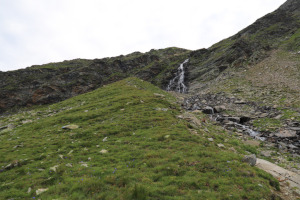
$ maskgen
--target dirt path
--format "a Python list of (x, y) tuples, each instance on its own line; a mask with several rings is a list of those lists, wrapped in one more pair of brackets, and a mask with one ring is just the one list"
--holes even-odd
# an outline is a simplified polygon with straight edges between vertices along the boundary
[(285, 200), (299, 200), (300, 198), (300, 175), (296, 173), (290, 171), (276, 165), (268, 161), (261, 159), (257, 159), (257, 161), (256, 166), (261, 169), (269, 173), (279, 180), (281, 188), (281, 191), (277, 193), (279, 196)]

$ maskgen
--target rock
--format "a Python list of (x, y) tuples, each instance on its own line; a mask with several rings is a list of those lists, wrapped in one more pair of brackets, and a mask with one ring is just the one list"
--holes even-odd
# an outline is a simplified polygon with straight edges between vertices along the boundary
[(88, 167), (88, 164), (86, 163), (82, 163), (81, 166)]
[(261, 115), (258, 117), (263, 118), (264, 118), (268, 116), (270, 114), (266, 113), (261, 113), (263, 114), (259, 114)]
[(106, 137), (101, 141), (106, 142), (108, 139), (108, 137)]
[(108, 151), (104, 149), (103, 149), (99, 152), (103, 154), (108, 153)]
[(282, 119), (280, 118), (284, 116), (282, 115), (276, 115), (278, 116), (274, 117), (274, 119), (279, 119), (277, 120)]
[(56, 171), (59, 166), (60, 165), (56, 165), (52, 167), (50, 167), (50, 170), (54, 171), (55, 173)]
[(272, 155), (273, 151), (261, 151), (261, 153), (260, 154), (265, 157), (271, 157), (271, 153)]
[(47, 191), (49, 189), (47, 188), (43, 188), (45, 189), (40, 189), (36, 190), (36, 195), (39, 195)]
[(291, 149), (297, 149), (299, 147), (294, 146), (296, 145), (290, 144), (287, 146)]
[(215, 112), (219, 113), (226, 110), (226, 107), (223, 105), (219, 105), (221, 106), (215, 106), (214, 109)]
[(256, 160), (256, 155), (254, 154), (250, 155), (248, 155), (244, 156), (243, 161), (244, 162), (245, 162), (251, 165), (251, 166), (255, 166), (257, 159)]
[(152, 93), (156, 96), (161, 97), (165, 97), (165, 95), (157, 93)]
[(23, 120), (22, 123), (24, 124), (28, 123), (32, 123), (34, 121), (30, 120)]
[(235, 153), (237, 153), (236, 149), (233, 147), (231, 147), (228, 149)]
[(192, 108), (192, 111), (199, 110), (200, 110), (200, 107), (196, 104), (194, 104)]
[(13, 147), (15, 149), (21, 147), (23, 147), (23, 144), (19, 145), (17, 145)]
[(297, 132), (292, 130), (282, 130), (277, 133), (275, 133), (276, 136), (280, 138), (292, 138), (297, 137)]
[(233, 103), (237, 104), (246, 104), (246, 101), (242, 100), (238, 100)]
[(212, 138), (208, 138), (209, 141), (212, 142), (215, 140)]
[(281, 149), (287, 149), (287, 144), (286, 144), (282, 142), (278, 142), (277, 145), (278, 143), (278, 148)]
[(214, 109), (211, 107), (207, 106), (203, 108), (202, 111), (203, 113), (208, 114), (214, 114)]
[(72, 130), (80, 128), (79, 127), (79, 126), (74, 124), (70, 124), (70, 125), (63, 126), (62, 129), (67, 129)]
[(240, 117), (228, 117), (227, 119), (230, 121), (238, 123), (240, 122)]
[(225, 146), (224, 145), (220, 143), (221, 144), (217, 144), (218, 147), (221, 148), (225, 148)]
[(288, 129), (293, 131), (297, 131), (295, 132), (300, 133), (300, 127), (289, 127)]
[(73, 167), (71, 163), (67, 163), (65, 166), (69, 167)]

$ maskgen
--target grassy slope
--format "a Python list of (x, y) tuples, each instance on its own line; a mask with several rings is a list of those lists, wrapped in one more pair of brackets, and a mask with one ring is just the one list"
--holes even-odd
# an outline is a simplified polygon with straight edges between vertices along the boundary
[[(223, 130), (207, 122), (202, 122), (201, 126), (196, 127), (184, 120), (176, 117), (183, 111), (174, 103), (174, 98), (167, 93), (152, 85), (135, 78), (129, 78), (104, 87), (89, 93), (75, 97), (54, 105), (38, 108), (1, 119), (0, 124), (14, 124), (18, 127), (11, 130), (7, 129), (0, 131), (0, 166), (6, 166), (11, 163), (19, 165), (9, 170), (0, 170), (0, 199), (31, 199), (35, 198), (48, 199), (218, 199), (268, 199), (274, 186), (278, 188), (278, 182), (269, 175), (258, 169), (240, 161), (245, 150), (255, 152), (252, 148), (242, 145)], [(76, 124), (80, 128), (72, 130), (61, 129), (63, 125)], [(49, 189), (37, 197), (35, 191), (41, 188)], [(224, 144), (225, 148), (221, 149), (217, 147), (218, 142)], [(233, 146), (239, 153), (228, 150)], [(58, 165), (56, 172), (49, 168)], [(106, 154), (99, 153), (103, 149), (108, 150)], [(214, 138), (214, 142), (207, 141), (209, 137)], [(153, 93), (164, 94), (164, 98)], [(25, 123), (29, 118), (34, 122)], [(197, 118), (205, 117), (198, 113)], [(102, 141), (105, 137), (109, 137), (106, 142)], [(66, 166), (70, 162), (72, 167)], [(33, 189), (27, 193), (29, 187)]]

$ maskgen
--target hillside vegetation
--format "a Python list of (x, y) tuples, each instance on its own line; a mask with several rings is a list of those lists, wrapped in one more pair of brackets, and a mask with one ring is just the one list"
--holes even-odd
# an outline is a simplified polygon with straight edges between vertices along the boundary
[(229, 134), (223, 129), (212, 124), (201, 112), (186, 113), (175, 102), (175, 98), (168, 93), (144, 81), (134, 78), (129, 78), (93, 91), (50, 106), (37, 107), (32, 110), (25, 110), (11, 116), (0, 118), (0, 123), (8, 126), (0, 131), (0, 193), (0, 199), (151, 199), (271, 199), (273, 190), (279, 190), (278, 181), (268, 174), (241, 161), (243, 154), (256, 152), (255, 148), (240, 143), (234, 136)]

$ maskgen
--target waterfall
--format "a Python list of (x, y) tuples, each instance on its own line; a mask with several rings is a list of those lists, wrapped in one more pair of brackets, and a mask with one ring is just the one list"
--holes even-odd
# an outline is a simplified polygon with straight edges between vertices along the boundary
[(184, 63), (185, 65), (188, 61), (189, 63), (189, 59), (186, 59), (183, 63), (182, 62), (178, 68), (176, 75), (173, 79), (171, 79), (168, 85), (166, 90), (169, 91), (171, 91), (175, 86), (175, 91), (181, 93), (186, 93), (187, 89), (187, 87), (184, 83)]

